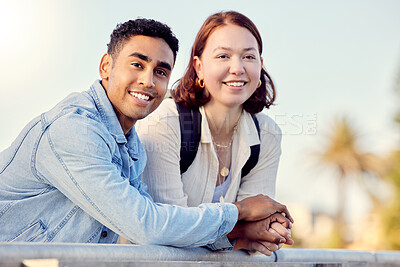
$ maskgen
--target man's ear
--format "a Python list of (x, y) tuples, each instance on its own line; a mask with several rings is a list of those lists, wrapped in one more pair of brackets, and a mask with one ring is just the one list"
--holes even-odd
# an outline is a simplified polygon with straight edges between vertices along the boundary
[(196, 72), (197, 76), (199, 79), (203, 79), (203, 70), (202, 63), (199, 57), (197, 56), (196, 55), (193, 59), (193, 66)]
[(107, 81), (109, 78), (112, 65), (112, 57), (110, 54), (106, 53), (106, 55), (105, 53), (101, 59), (101, 60), (99, 68), (100, 77), (104, 80)]

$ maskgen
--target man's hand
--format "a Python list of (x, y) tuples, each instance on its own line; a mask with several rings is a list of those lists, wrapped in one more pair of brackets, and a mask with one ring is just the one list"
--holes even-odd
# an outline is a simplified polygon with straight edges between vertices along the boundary
[(234, 248), (234, 250), (242, 249), (246, 250), (250, 252), (255, 252), (257, 251), (265, 255), (270, 256), (272, 255), (272, 251), (276, 251), (278, 249), (278, 245), (268, 242), (260, 242), (244, 238), (239, 238), (238, 240), (237, 238)]
[(285, 243), (281, 243), (277, 244), (265, 241), (257, 241), (244, 238), (238, 238), (235, 243), (234, 250), (239, 249), (244, 249), (250, 252), (259, 252), (265, 255), (270, 256), (272, 253), (272, 251), (276, 251), (280, 249), (284, 245), (282, 244), (293, 245), (295, 242), (291, 239), (290, 230), (283, 227), (283, 225), (277, 222), (273, 222), (271, 226), (268, 231), (272, 233), (279, 233), (280, 235), (285, 237), (286, 241)]
[(258, 196), (249, 197), (238, 202), (232, 203), (236, 205), (239, 211), (239, 215), (238, 220), (253, 221), (258, 221), (266, 218), (275, 213), (284, 213), (287, 218), (293, 223), (294, 221), (289, 212), (286, 206), (279, 203), (267, 196), (259, 194)]

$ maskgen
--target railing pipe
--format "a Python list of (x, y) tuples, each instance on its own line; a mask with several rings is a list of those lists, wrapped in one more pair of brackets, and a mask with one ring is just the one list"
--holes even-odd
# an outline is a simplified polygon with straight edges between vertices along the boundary
[(67, 262), (69, 266), (82, 266), (78, 264), (84, 262), (89, 264), (86, 266), (99, 266), (102, 264), (113, 262), (114, 267), (119, 265), (117, 263), (126, 264), (121, 266), (137, 266), (132, 263), (145, 262), (152, 263), (158, 267), (165, 266), (196, 266), (200, 265), (207, 266), (225, 266), (220, 263), (228, 264), (226, 266), (245, 266), (244, 263), (252, 262), (254, 266), (261, 266), (260, 263), (272, 263), (274, 262), (291, 264), (295, 263), (302, 266), (314, 266), (319, 264), (364, 265), (374, 266), (375, 264), (400, 265), (400, 251), (363, 251), (340, 249), (309, 249), (285, 248), (277, 251), (275, 255), (268, 257), (261, 254), (254, 254), (250, 255), (244, 251), (222, 252), (213, 252), (205, 248), (180, 248), (150, 245), (146, 246), (128, 245), (96, 244), (81, 244), (59, 243), (50, 244), (28, 243), (0, 243), (0, 266), (21, 266), (12, 264), (19, 264), (28, 259), (55, 259), (59, 262)]

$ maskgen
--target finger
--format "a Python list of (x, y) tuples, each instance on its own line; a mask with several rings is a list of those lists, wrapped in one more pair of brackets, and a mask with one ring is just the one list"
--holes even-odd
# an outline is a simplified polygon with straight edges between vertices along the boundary
[(287, 240), (285, 244), (288, 245), (293, 245), (294, 244), (294, 240), (293, 240), (289, 238), (285, 239)]
[[(284, 238), (284, 241), (279, 243), (277, 243), (277, 245), (279, 248), (282, 247), (283, 244), (287, 242), (286, 238), (285, 238), (286, 237), (280, 234), (272, 228), (271, 227), (268, 231), (271, 233), (274, 233), (282, 237), (283, 238)], [(275, 223), (278, 224), (280, 223)]]
[(286, 238), (286, 243), (285, 244), (289, 245), (293, 245), (294, 244), (294, 240), (292, 239), (291, 238), (291, 232), (289, 229), (289, 235), (288, 235), (284, 238)]
[(289, 211), (285, 205), (280, 204), (280, 210), (278, 210), (282, 213), (284, 213), (287, 218), (293, 223), (294, 223), (294, 220), (292, 216), (291, 216)]
[(271, 232), (268, 230), (261, 231), (258, 235), (257, 240), (264, 241), (266, 241), (277, 244), (286, 242), (286, 239), (280, 235), (275, 231), (273, 229), (269, 229), (271, 230)]
[(282, 243), (278, 245), (270, 242), (262, 241), (257, 241), (260, 243), (269, 250), (272, 251), (277, 251), (280, 247), (278, 246), (284, 243)]
[(274, 213), (274, 214), (270, 216), (270, 221), (271, 223), (276, 222), (278, 222), (284, 226), (285, 228), (289, 228), (290, 229), (292, 224), (288, 218), (287, 218), (283, 215), (279, 213)]
[(272, 224), (270, 229), (268, 231), (272, 233), (273, 233), (273, 231), (277, 232), (280, 235), (285, 238), (285, 242), (284, 243), (288, 245), (293, 245), (294, 243), (294, 242), (291, 238), (291, 232), (290, 230), (285, 228), (281, 225), (278, 223), (276, 222)]
[[(293, 223), (289, 220), (289, 226), (287, 228), (291, 229), (293, 227)], [(285, 217), (287, 217), (285, 213), (284, 212), (280, 213)]]
[(261, 243), (256, 241), (250, 241), (251, 243), (252, 249), (257, 251), (265, 255), (270, 256), (273, 254), (271, 250), (270, 250), (265, 246)]
[(250, 252), (254, 252), (256, 250), (252, 247), (255, 245), (251, 243), (256, 242), (251, 240), (246, 238), (245, 238), (237, 238), (234, 246), (234, 250), (242, 249), (246, 250)]
[(282, 224), (278, 222), (275, 222), (270, 225), (270, 229), (273, 229), (274, 230), (279, 234), (284, 237), (287, 237), (285, 236), (290, 235), (289, 229), (288, 229), (282, 225)]

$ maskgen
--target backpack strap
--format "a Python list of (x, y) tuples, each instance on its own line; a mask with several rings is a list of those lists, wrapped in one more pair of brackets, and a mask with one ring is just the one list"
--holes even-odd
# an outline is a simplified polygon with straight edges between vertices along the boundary
[(193, 162), (197, 152), (200, 141), (201, 133), (201, 122), (202, 118), (200, 113), (198, 109), (189, 109), (181, 103), (176, 102), (177, 109), (179, 114), (181, 137), (180, 162), (180, 170), (181, 174), (185, 172)]
[[(255, 167), (257, 163), (259, 158), (260, 148), (260, 144), (258, 144), (250, 147), (251, 151), (250, 157), (249, 158), (245, 164), (242, 169), (241, 176), (242, 178), (248, 174), (251, 170), (251, 169)], [(258, 121), (255, 114), (251, 114), (251, 116), (257, 129), (259, 140), (260, 138), (260, 129)]]

